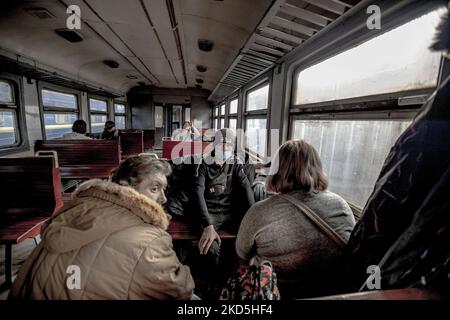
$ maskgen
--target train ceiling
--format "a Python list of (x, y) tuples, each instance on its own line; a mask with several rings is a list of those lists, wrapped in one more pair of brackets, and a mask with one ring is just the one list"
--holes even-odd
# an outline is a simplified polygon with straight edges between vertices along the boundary
[[(17, 0), (0, 2), (0, 52), (20, 64), (20, 70), (28, 69), (28, 74), (46, 71), (51, 73), (57, 81), (59, 77), (90, 85), (98, 91), (107, 91), (120, 95), (139, 84), (153, 85), (159, 87), (174, 88), (199, 87), (213, 91), (210, 100), (219, 100), (254, 77), (268, 69), (280, 58), (300, 45), (347, 11), (361, 0), (177, 0)], [(68, 5), (78, 5), (81, 10), (81, 30), (76, 31), (83, 41), (71, 43), (54, 31), (66, 28), (67, 10)], [(200, 47), (206, 49), (212, 45), (211, 51), (202, 51)]]

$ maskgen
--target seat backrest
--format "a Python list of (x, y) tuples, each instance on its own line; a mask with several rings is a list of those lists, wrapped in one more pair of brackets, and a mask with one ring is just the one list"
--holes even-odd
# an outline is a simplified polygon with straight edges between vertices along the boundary
[(15, 219), (21, 217), (36, 215), (50, 215), (62, 206), (61, 178), (59, 170), (56, 166), (54, 157), (25, 157), (23, 158), (0, 158), (0, 192), (2, 200), (0, 202), (0, 219)]
[(141, 131), (137, 132), (122, 132), (120, 136), (120, 143), (122, 154), (121, 152), (122, 157), (128, 157), (134, 155), (139, 154), (144, 152), (144, 146), (143, 133), (144, 132)]
[(154, 147), (155, 143), (155, 130), (143, 130), (144, 148), (145, 149), (151, 149)]
[(62, 179), (78, 179), (105, 178), (109, 177), (111, 170), (118, 166), (120, 161), (119, 145), (117, 140), (37, 140), (35, 144), (35, 152), (52, 150), (57, 152), (60, 170)]

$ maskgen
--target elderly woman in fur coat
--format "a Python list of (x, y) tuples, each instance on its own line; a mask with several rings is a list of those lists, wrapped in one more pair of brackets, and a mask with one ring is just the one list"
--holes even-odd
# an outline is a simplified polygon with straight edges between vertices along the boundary
[(54, 215), (42, 234), (42, 241), (30, 256), (22, 267), (10, 293), (10, 299), (191, 299), (195, 286), (188, 267), (181, 264), (172, 248), (171, 236), (166, 232), (169, 222), (168, 217), (160, 205), (166, 201), (164, 190), (167, 183), (166, 176), (170, 174), (170, 167), (166, 162), (146, 156), (137, 156), (128, 159), (114, 172), (111, 181), (91, 180), (80, 186), (74, 195), (73, 199)]

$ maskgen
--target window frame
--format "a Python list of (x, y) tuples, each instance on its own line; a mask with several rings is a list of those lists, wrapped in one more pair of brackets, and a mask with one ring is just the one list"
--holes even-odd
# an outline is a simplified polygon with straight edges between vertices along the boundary
[[(88, 94), (87, 99), (88, 112), (89, 124), (89, 131), (92, 135), (92, 120), (91, 118), (93, 115), (106, 116), (106, 121), (110, 120), (111, 118), (110, 99), (106, 97), (96, 95)], [(91, 99), (98, 100), (106, 102), (106, 106), (107, 108), (105, 113), (105, 111), (91, 110), (91, 105), (90, 101)]]
[[(128, 129), (128, 121), (127, 123), (128, 117), (128, 108), (127, 103), (119, 100), (113, 100), (113, 111), (114, 121), (116, 124), (116, 116), (121, 116), (125, 117), (125, 130)], [(116, 105), (123, 105), (125, 109), (123, 113), (121, 112), (116, 112)]]
[[(77, 90), (44, 82), (39, 82), (37, 87), (38, 91), (38, 95), (40, 114), (42, 134), (43, 139), (47, 140), (45, 125), (44, 114), (49, 113), (61, 114), (72, 113), (77, 115), (77, 119), (82, 119), (81, 102), (81, 92)], [(77, 108), (75, 109), (67, 109), (55, 107), (45, 107), (43, 101), (42, 90), (47, 90), (65, 94), (71, 94), (75, 96)]]
[(7, 82), (11, 86), (12, 90), (12, 97), (13, 103), (8, 103), (0, 102), (0, 110), (11, 111), (15, 114), (15, 120), (17, 124), (16, 130), (17, 136), (17, 140), (14, 144), (2, 146), (0, 146), (0, 156), (6, 155), (10, 154), (29, 150), (29, 141), (28, 137), (25, 113), (25, 107), (23, 93), (23, 78), (18, 76), (13, 75), (6, 73), (0, 72), (0, 80)]

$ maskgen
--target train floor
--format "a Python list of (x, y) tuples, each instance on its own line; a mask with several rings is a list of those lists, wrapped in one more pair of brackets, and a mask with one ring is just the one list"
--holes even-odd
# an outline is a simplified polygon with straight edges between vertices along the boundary
[[(19, 244), (13, 246), (12, 250), (13, 266), (12, 264), (13, 279), (26, 259), (31, 253), (36, 246), (35, 241), (31, 238)], [(5, 246), (0, 246), (0, 284), (4, 283), (5, 277)], [(5, 291), (0, 292), (0, 300), (6, 300), (9, 293), (9, 289)]]

